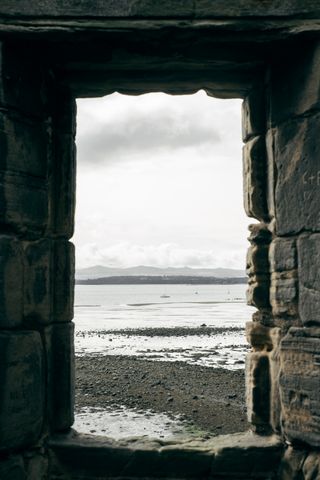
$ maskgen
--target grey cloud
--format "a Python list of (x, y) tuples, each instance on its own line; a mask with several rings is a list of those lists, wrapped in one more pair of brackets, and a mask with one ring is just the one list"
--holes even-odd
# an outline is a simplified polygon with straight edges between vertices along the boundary
[(206, 123), (208, 119), (202, 119), (201, 112), (196, 112), (191, 119), (189, 115), (184, 118), (180, 115), (165, 110), (153, 112), (147, 116), (138, 110), (134, 112), (130, 112), (125, 117), (119, 118), (106, 117), (105, 122), (99, 124), (94, 132), (88, 129), (77, 137), (78, 153), (79, 161), (86, 163), (97, 163), (114, 161), (130, 157), (130, 154), (143, 153), (154, 153), (160, 150), (165, 151), (177, 150), (185, 147), (198, 146), (208, 144), (217, 144), (222, 140), (214, 125)]

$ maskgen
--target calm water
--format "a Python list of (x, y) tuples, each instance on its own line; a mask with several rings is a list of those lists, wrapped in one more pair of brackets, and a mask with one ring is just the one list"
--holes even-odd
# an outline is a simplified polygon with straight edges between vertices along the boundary
[[(97, 353), (104, 355), (130, 355), (139, 356), (151, 360), (182, 361), (214, 367), (235, 368), (243, 368), (245, 354), (248, 348), (243, 329), (246, 321), (250, 320), (254, 309), (245, 305), (245, 295), (246, 285), (77, 285), (75, 296), (76, 351), (77, 355)], [(174, 332), (165, 336), (130, 335), (126, 334), (127, 329), (160, 328), (189, 328), (202, 327), (204, 334), (175, 336)], [(220, 328), (224, 326), (224, 331), (213, 332), (209, 335), (205, 334), (206, 327)]]

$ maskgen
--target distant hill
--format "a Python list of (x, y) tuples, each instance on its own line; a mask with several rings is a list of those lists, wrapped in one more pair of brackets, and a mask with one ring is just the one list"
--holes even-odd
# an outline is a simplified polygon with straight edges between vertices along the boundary
[(176, 268), (172, 267), (168, 268), (161, 268), (149, 266), (139, 266), (127, 268), (118, 268), (106, 267), (101, 265), (98, 265), (86, 268), (76, 270), (76, 279), (79, 280), (93, 279), (111, 277), (115, 277), (146, 276), (150, 277), (154, 276), (158, 277), (165, 276), (209, 277), (222, 278), (242, 278), (246, 276), (245, 271), (243, 270), (223, 268), (194, 268), (186, 267)]
[(152, 284), (179, 284), (202, 285), (222, 285), (247, 284), (247, 277), (232, 277), (234, 278), (227, 277), (221, 278), (205, 276), (191, 276), (183, 275), (175, 276), (171, 275), (165, 276), (164, 275), (160, 276), (153, 275), (149, 276), (116, 276), (85, 279), (76, 279), (76, 284), (89, 285), (106, 285), (137, 284), (141, 285)]

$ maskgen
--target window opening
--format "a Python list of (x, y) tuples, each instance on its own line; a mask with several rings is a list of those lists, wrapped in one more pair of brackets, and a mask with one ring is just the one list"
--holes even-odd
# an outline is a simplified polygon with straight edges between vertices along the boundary
[(244, 333), (244, 324), (251, 316), (252, 309), (245, 304), (245, 259), (248, 220), (242, 206), (242, 181), (240, 119), (240, 100), (216, 100), (200, 91), (194, 95), (171, 96), (160, 93), (130, 97), (116, 93), (101, 99), (78, 100), (77, 156), (78, 160), (76, 231), (74, 239), (77, 249), (75, 304), (76, 350), (76, 428), (81, 431), (119, 438), (140, 435), (164, 438), (185, 434), (205, 437), (247, 429), (244, 395), (244, 358), (247, 348)]

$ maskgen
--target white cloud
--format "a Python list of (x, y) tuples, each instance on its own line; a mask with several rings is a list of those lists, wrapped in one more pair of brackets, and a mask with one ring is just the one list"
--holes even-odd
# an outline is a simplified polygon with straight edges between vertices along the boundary
[(139, 265), (163, 267), (181, 267), (185, 266), (211, 268), (221, 267), (236, 268), (245, 268), (245, 263), (242, 250), (227, 250), (218, 252), (211, 250), (201, 250), (182, 248), (175, 244), (170, 243), (157, 245), (137, 245), (124, 242), (105, 248), (101, 248), (96, 244), (93, 243), (84, 245), (77, 249), (78, 261), (77, 268), (83, 268), (98, 264), (111, 267), (130, 267)]

